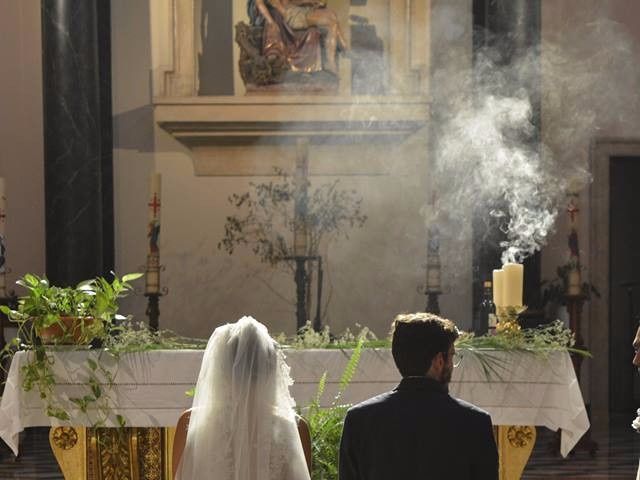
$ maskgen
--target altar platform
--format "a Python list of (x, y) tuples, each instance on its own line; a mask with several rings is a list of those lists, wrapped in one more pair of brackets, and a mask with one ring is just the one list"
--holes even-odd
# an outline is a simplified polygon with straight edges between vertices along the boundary
[[(128, 427), (173, 427), (182, 411), (190, 406), (191, 400), (185, 392), (195, 386), (203, 351), (157, 351), (124, 355), (118, 360), (100, 351), (54, 351), (55, 393), (72, 418), (68, 423), (46, 417), (40, 397), (34, 392), (25, 393), (21, 388), (20, 369), (28, 354), (21, 352), (14, 357), (0, 408), (0, 436), (17, 454), (19, 431), (34, 426), (70, 426), (62, 438), (75, 438), (87, 460), (100, 452), (87, 450), (81, 442), (90, 442), (91, 436), (83, 437), (84, 427), (90, 427), (96, 412), (82, 413), (68, 399), (81, 394), (87, 387), (87, 358), (92, 358), (114, 373), (114, 383), (109, 389), (113, 404), (107, 426), (117, 426), (115, 415), (123, 415)], [(565, 456), (590, 426), (569, 355), (564, 352), (554, 352), (547, 357), (491, 351), (485, 353), (491, 356), (494, 372), (489, 376), (475, 355), (465, 354), (461, 366), (455, 370), (450, 390), (453, 395), (474, 403), (489, 412), (498, 430), (503, 478), (518, 478), (519, 474), (506, 475), (509, 466), (505, 459), (514, 452), (526, 461), (535, 441), (535, 426), (544, 426), (553, 430), (561, 429), (561, 451)], [(318, 382), (324, 371), (328, 372), (327, 388), (321, 402), (325, 405), (329, 404), (335, 393), (340, 376), (351, 352), (338, 350), (290, 350), (285, 353), (295, 383), (291, 388), (298, 405), (304, 407), (315, 395)], [(340, 403), (354, 403), (392, 388), (398, 383), (399, 377), (388, 349), (363, 350), (358, 370)], [(171, 448), (171, 432), (163, 430), (163, 436), (157, 436), (157, 447)], [(58, 449), (58, 454), (68, 457), (73, 446), (66, 444)], [(157, 469), (167, 472), (170, 468), (166, 454)], [(143, 444), (148, 440), (142, 433), (136, 433), (136, 442)], [(52, 433), (52, 442), (55, 451), (55, 437)]]
[[(538, 428), (538, 440), (530, 459), (521, 478), (527, 480), (634, 480), (640, 449), (640, 436), (629, 428), (629, 419), (625, 417), (612, 417), (612, 424), (605, 435), (594, 434), (593, 438), (599, 443), (600, 449), (596, 457), (592, 458), (585, 452), (580, 452), (575, 455), (563, 458), (548, 451), (547, 444), (555, 434), (546, 428)], [(49, 427), (33, 427), (26, 430), (21, 443), (21, 455), (15, 460), (7, 447), (0, 451), (0, 478), (10, 480), (16, 479), (29, 480), (64, 480), (62, 474), (49, 445), (48, 435)]]

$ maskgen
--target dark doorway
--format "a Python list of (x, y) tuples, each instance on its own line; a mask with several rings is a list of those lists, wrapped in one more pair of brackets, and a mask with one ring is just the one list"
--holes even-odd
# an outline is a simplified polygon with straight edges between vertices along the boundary
[[(629, 413), (640, 405), (640, 378), (631, 363), (633, 352), (631, 345), (638, 324), (637, 315), (640, 309), (640, 157), (611, 157), (610, 162), (610, 283), (608, 287), (610, 291), (610, 338), (609, 342), (610, 362), (610, 408), (612, 412)], [(599, 332), (591, 332), (597, 337)], [(591, 248), (599, 248), (596, 244)]]

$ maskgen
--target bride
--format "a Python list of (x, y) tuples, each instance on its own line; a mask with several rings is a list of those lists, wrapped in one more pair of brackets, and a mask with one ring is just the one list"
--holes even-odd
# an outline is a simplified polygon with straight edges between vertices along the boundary
[(208, 478), (219, 480), (309, 480), (310, 476), (296, 423), (293, 400), (288, 391), (291, 380), (283, 355), (269, 335), (265, 326), (250, 317), (244, 317), (237, 322), (218, 327), (209, 339), (198, 378), (192, 410), (182, 414), (177, 426), (173, 457), (174, 479), (179, 480), (198, 480)]

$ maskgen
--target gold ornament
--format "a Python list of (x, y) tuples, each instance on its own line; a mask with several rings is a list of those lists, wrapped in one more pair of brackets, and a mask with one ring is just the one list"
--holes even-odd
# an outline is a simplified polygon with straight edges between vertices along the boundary
[(518, 448), (522, 448), (526, 446), (531, 442), (534, 437), (533, 429), (529, 426), (510, 426), (507, 433), (507, 438), (510, 444), (514, 447)]
[(73, 427), (58, 427), (54, 430), (53, 437), (53, 441), (57, 447), (64, 450), (68, 450), (72, 448), (77, 444), (78, 440), (78, 435), (76, 431)]

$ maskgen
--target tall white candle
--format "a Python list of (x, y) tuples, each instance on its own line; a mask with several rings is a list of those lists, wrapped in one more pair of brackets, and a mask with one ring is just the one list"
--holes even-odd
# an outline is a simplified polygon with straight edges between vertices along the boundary
[(160, 230), (160, 219), (161, 197), (161, 173), (152, 173), (150, 180), (150, 190), (148, 206), (149, 215), (149, 219), (147, 235), (149, 239), (149, 254), (159, 254), (159, 249), (158, 245)]
[(496, 269), (497, 270), (493, 270), (493, 302), (496, 307), (505, 307), (504, 298), (504, 271)]
[(153, 172), (150, 177), (149, 200), (149, 216), (150, 220), (155, 219), (159, 219), (160, 215), (161, 184), (161, 174), (159, 173)]
[(0, 177), (0, 235), (5, 236), (6, 222), (6, 201), (5, 180), (3, 177)]
[(517, 307), (522, 306), (523, 290), (523, 264), (508, 263), (503, 266), (504, 274), (504, 298), (505, 306), (510, 306)]
[(153, 172), (150, 177), (149, 200), (148, 204), (149, 220), (147, 228), (147, 235), (149, 242), (149, 249), (147, 257), (146, 284), (146, 293), (158, 293), (160, 289), (159, 242), (160, 228), (161, 189), (161, 174)]
[(0, 176), (0, 256), (2, 257), (0, 260), (0, 297), (7, 297), (6, 284), (6, 210), (6, 200), (5, 179)]

